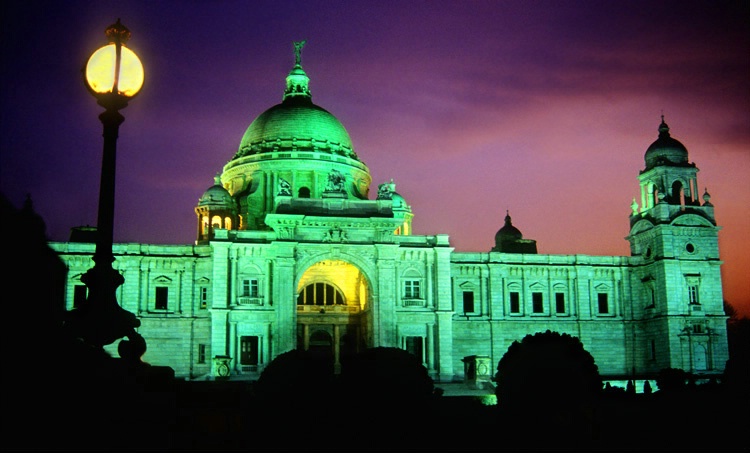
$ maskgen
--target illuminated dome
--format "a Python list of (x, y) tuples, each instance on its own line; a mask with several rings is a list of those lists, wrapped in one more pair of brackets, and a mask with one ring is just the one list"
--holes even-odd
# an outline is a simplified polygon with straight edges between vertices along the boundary
[(295, 64), (286, 77), (286, 84), (281, 103), (273, 106), (258, 115), (246, 129), (236, 153), (223, 167), (221, 182), (236, 203), (240, 230), (265, 230), (270, 228), (265, 221), (267, 215), (279, 209), (286, 210), (287, 206), (304, 204), (301, 199), (320, 199), (327, 198), (367, 200), (372, 179), (367, 167), (354, 152), (351, 139), (341, 122), (329, 112), (313, 103), (309, 88), (309, 78), (301, 66), (301, 51), (306, 41), (296, 41), (295, 46)]
[(688, 153), (686, 147), (680, 142), (670, 136), (668, 125), (664, 122), (664, 118), (662, 114), (662, 121), (659, 127), (659, 138), (649, 146), (645, 154), (645, 158), (646, 170), (662, 165), (688, 165)]
[(339, 120), (329, 112), (312, 102), (309, 87), (309, 78), (302, 68), (298, 54), (297, 62), (286, 78), (286, 88), (282, 102), (270, 108), (254, 119), (243, 136), (237, 153), (233, 159), (260, 153), (280, 151), (310, 151), (331, 153), (358, 160), (353, 148), (349, 134)]
[(198, 207), (230, 208), (234, 206), (234, 201), (229, 193), (221, 184), (219, 175), (217, 175), (214, 180), (214, 185), (208, 188), (199, 199)]

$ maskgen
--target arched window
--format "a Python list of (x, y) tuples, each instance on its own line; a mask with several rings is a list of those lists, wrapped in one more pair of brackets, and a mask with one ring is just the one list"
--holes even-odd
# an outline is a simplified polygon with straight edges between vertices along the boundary
[(314, 283), (305, 287), (299, 294), (297, 302), (298, 305), (345, 305), (343, 294), (338, 290), (329, 284), (323, 283)]
[(674, 204), (678, 204), (684, 208), (685, 204), (684, 191), (682, 183), (678, 180), (673, 182), (672, 187), (672, 200)]
[(301, 187), (298, 192), (298, 197), (301, 198), (310, 198), (310, 189), (307, 187)]

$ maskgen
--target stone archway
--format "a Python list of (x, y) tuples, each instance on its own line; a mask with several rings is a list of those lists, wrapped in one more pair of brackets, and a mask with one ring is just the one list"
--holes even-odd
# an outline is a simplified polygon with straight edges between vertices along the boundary
[(367, 325), (373, 321), (369, 315), (370, 295), (369, 285), (363, 273), (358, 267), (347, 261), (325, 259), (314, 263), (303, 272), (297, 284), (297, 333), (299, 340), (299, 348), (321, 354), (325, 349), (329, 349), (333, 357), (335, 371), (340, 370), (341, 356), (356, 353), (365, 343), (366, 334), (372, 331)]

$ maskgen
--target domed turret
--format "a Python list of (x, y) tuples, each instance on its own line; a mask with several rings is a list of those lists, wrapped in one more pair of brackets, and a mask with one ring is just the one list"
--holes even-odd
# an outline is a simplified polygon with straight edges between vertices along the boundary
[(495, 236), (495, 245), (490, 252), (521, 253), (537, 253), (536, 240), (525, 240), (520, 230), (512, 225), (511, 218), (507, 209), (504, 221), (504, 226), (499, 229)]
[(662, 120), (659, 126), (659, 138), (649, 146), (644, 157), (647, 170), (659, 165), (688, 165), (688, 153), (686, 147), (680, 142), (670, 136), (668, 125), (664, 122), (664, 116), (662, 115)]
[(391, 178), (390, 182), (380, 184), (378, 188), (377, 200), (390, 200), (392, 203), (392, 210), (395, 216), (403, 219), (403, 225), (397, 229), (395, 233), (403, 235), (411, 235), (413, 214), (411, 208), (403, 197), (399, 193), (395, 191), (396, 186), (393, 180)]
[(198, 220), (198, 232), (196, 244), (205, 244), (212, 239), (216, 228), (230, 229), (237, 224), (237, 213), (235, 201), (229, 193), (221, 184), (220, 176), (218, 173), (214, 179), (214, 184), (206, 190), (200, 198), (195, 210)]
[(208, 207), (222, 209), (232, 208), (234, 206), (234, 202), (228, 191), (221, 185), (220, 176), (218, 173), (214, 179), (214, 184), (206, 190), (199, 200), (198, 207)]

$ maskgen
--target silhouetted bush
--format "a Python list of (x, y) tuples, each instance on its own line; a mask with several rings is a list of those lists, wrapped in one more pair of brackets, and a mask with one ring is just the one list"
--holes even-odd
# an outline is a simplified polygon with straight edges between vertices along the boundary
[(583, 345), (576, 336), (549, 331), (525, 336), (521, 342), (515, 341), (498, 363), (496, 378), (497, 385), (496, 390), (499, 405), (506, 407), (523, 407), (532, 402), (548, 406), (554, 406), (568, 402), (590, 402), (598, 396), (602, 388), (602, 381), (592, 355), (584, 349)]
[(521, 342), (514, 342), (499, 362), (496, 375), (499, 425), (504, 429), (503, 437), (517, 450), (527, 451), (576, 449), (577, 451), (590, 449), (588, 444), (596, 438), (597, 428), (595, 417), (595, 405), (602, 392), (602, 381), (592, 355), (586, 351), (577, 337), (549, 331), (525, 336)]
[(657, 376), (656, 383), (659, 392), (668, 393), (678, 391), (683, 391), (687, 389), (688, 374), (684, 370), (675, 368), (667, 368), (660, 370)]
[(364, 399), (377, 404), (387, 401), (397, 400), (405, 403), (419, 401), (431, 398), (435, 395), (434, 382), (419, 359), (410, 353), (402, 349), (390, 347), (376, 347), (367, 349), (346, 359), (342, 364), (341, 377), (347, 392), (362, 395)]
[(287, 405), (294, 404), (295, 406), (301, 402), (311, 402), (334, 391), (332, 388), (334, 377), (332, 360), (314, 355), (307, 351), (297, 350), (292, 350), (275, 357), (263, 371), (254, 386), (254, 394), (259, 401), (272, 403), (272, 405), (282, 404)]

